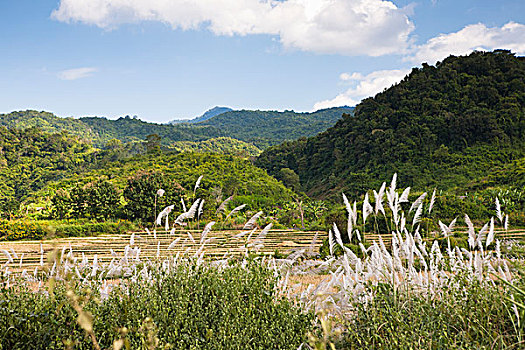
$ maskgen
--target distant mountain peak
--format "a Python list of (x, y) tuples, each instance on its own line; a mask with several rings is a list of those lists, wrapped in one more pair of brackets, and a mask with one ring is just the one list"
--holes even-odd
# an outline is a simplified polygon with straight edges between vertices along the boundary
[(228, 107), (214, 106), (216, 107), (214, 107), (210, 109), (200, 116), (192, 119), (186, 120), (177, 119), (177, 120), (170, 121), (169, 124), (184, 123), (196, 123), (208, 120), (209, 119), (224, 113), (229, 112), (234, 110)]

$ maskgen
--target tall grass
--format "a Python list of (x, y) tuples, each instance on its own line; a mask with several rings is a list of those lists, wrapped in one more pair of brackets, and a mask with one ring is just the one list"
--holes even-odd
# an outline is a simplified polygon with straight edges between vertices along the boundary
[[(84, 335), (90, 333), (75, 320), (81, 313), (64, 297), (69, 285), (76, 296), (88, 287), (94, 295), (84, 307), (93, 315), (93, 333), (105, 348), (117, 340), (139, 346), (145, 333), (149, 334), (150, 345), (200, 349), (290, 349), (299, 347), (319, 349), (339, 347), (400, 349), (411, 348), (516, 348), (522, 345), (523, 326), (519, 291), (515, 267), (501, 250), (502, 242), (496, 233), (496, 224), (505, 226), (504, 214), (496, 203), (498, 220), (493, 218), (477, 231), (468, 219), (464, 235), (470, 238), (470, 245), (460, 247), (455, 244), (456, 221), (440, 222), (440, 232), (423, 235), (420, 220), (422, 213), (432, 213), (436, 192), (427, 203), (426, 193), (409, 203), (410, 188), (398, 189), (395, 175), (388, 188), (385, 183), (372, 196), (366, 195), (361, 213), (343, 194), (347, 211), (346, 240), (336, 224), (329, 233), (328, 256), (322, 261), (312, 249), (298, 249), (283, 259), (258, 254), (271, 225), (259, 230), (255, 225), (259, 212), (245, 223), (246, 230), (231, 238), (244, 248), (244, 256), (235, 257), (226, 253), (222, 259), (214, 260), (206, 258), (207, 235), (213, 223), (206, 226), (199, 243), (188, 232), (188, 238), (175, 240), (168, 248), (188, 246), (185, 254), (158, 254), (156, 259), (143, 258), (133, 235), (121, 256), (116, 253), (109, 263), (82, 258), (70, 248), (57, 253), (44, 265), (31, 272), (25, 271), (15, 277), (6, 264), (3, 269), (1, 316), (8, 320), (0, 330), (0, 344), (8, 348), (28, 348), (31, 337), (45, 343), (50, 332), (56, 347), (69, 338), (68, 346), (88, 348), (92, 345)], [(196, 199), (191, 207), (173, 221), (171, 227), (181, 227), (195, 216), (200, 200)], [(367, 223), (373, 221), (377, 231), (380, 221), (386, 229), (376, 240), (365, 240)], [(306, 276), (322, 276), (324, 280), (308, 285), (295, 282)], [(28, 311), (31, 302), (42, 307), (37, 315)], [(190, 253), (190, 244), (198, 245), (196, 252)], [(318, 322), (312, 323), (312, 314), (319, 314)], [(129, 331), (123, 339), (122, 330), (124, 326)]]

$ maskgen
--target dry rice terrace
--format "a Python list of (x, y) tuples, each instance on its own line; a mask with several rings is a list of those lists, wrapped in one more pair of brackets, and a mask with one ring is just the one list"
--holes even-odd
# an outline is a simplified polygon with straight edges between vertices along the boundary
[[(140, 259), (150, 259), (161, 258), (179, 253), (195, 254), (201, 246), (201, 232), (194, 230), (184, 230), (172, 235), (164, 231), (157, 233), (137, 232), (120, 235), (101, 235), (93, 237), (76, 237), (56, 239), (41, 241), (22, 241), (0, 242), (0, 250), (7, 250), (14, 261), (9, 263), (6, 254), (0, 254), (0, 265), (9, 267), (12, 272), (26, 270), (31, 271), (41, 264), (41, 255), (46, 261), (46, 256), (54, 250), (67, 250), (71, 247), (76, 256), (83, 255), (91, 262), (96, 255), (99, 262), (108, 263), (115, 257), (124, 255), (126, 246), (130, 246), (130, 239), (133, 234), (133, 248), (140, 248)], [(271, 230), (264, 239), (264, 244), (258, 252), (267, 255), (273, 255), (276, 251), (286, 255), (301, 249), (311, 250), (318, 252), (323, 240), (327, 237), (327, 232), (319, 232), (317, 237), (313, 243), (317, 231)], [(246, 236), (235, 238), (241, 231), (237, 230), (229, 231), (214, 231), (209, 233), (206, 239), (211, 239), (205, 246), (205, 257), (213, 259), (220, 259), (226, 255), (240, 255), (245, 252), (246, 244)], [(525, 229), (516, 229), (507, 231), (496, 231), (495, 236), (499, 239), (510, 239), (520, 241), (525, 241)], [(365, 234), (366, 240), (378, 242), (379, 234)], [(381, 234), (383, 242), (389, 246), (392, 238), (390, 234)], [(466, 228), (456, 227), (455, 232), (466, 231)], [(178, 242), (169, 249), (170, 244), (179, 238)]]
[[(202, 247), (200, 231), (184, 230), (172, 235), (168, 232), (164, 231), (158, 233), (136, 232), (123, 235), (101, 235), (93, 237), (76, 237), (39, 241), (24, 241), (0, 242), (0, 251), (5, 250), (10, 253), (13, 260), (10, 264), (5, 254), (0, 254), (0, 265), (5, 266), (6, 262), (12, 272), (25, 270), (32, 271), (36, 267), (41, 265), (41, 255), (45, 264), (47, 255), (54, 250), (63, 250), (69, 252), (70, 247), (77, 257), (83, 254), (91, 262), (96, 255), (99, 263), (108, 263), (115, 257), (122, 257), (127, 247), (140, 248), (140, 259), (153, 259), (184, 253), (191, 255), (195, 254)], [(319, 232), (314, 242), (317, 231), (271, 230), (263, 240), (264, 245), (259, 248), (258, 252), (267, 255), (273, 255), (276, 251), (285, 254), (302, 249), (318, 251), (323, 239), (327, 237), (327, 233)], [(248, 233), (239, 238), (233, 237), (240, 234), (240, 229), (230, 231), (212, 231), (205, 237), (208, 242), (204, 247), (206, 258), (220, 259), (226, 255), (240, 255), (245, 252)], [(171, 244), (178, 239), (177, 244)]]

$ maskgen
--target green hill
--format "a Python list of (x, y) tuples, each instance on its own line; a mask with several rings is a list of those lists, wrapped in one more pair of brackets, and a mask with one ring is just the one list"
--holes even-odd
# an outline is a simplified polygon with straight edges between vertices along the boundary
[(340, 119), (344, 113), (352, 113), (353, 108), (347, 107), (340, 107), (336, 108), (325, 109), (310, 113), (300, 113), (292, 111), (279, 112), (275, 111), (254, 111), (246, 110), (225, 112), (196, 125), (210, 126), (219, 129), (229, 136), (235, 138), (252, 143), (261, 148), (265, 148), (271, 145), (275, 145), (281, 142), (315, 135), (334, 125)]
[(179, 152), (192, 152), (201, 153), (203, 152), (236, 155), (238, 155), (243, 157), (256, 156), (260, 154), (261, 150), (252, 144), (239, 140), (228, 137), (220, 137), (216, 138), (212, 138), (207, 140), (197, 142), (189, 141), (181, 141), (175, 142), (172, 146), (173, 149)]
[(92, 163), (96, 159), (95, 151), (91, 144), (67, 133), (55, 134), (47, 134), (33, 128), (24, 130), (0, 128), (0, 175), (2, 179), (0, 186), (0, 211), (11, 212), (18, 210), (21, 201), (29, 195), (43, 187), (50, 181), (69, 176), (74, 172), (81, 171), (88, 164)]
[[(110, 140), (115, 139), (125, 142), (143, 142), (149, 134), (157, 134), (161, 139), (162, 146), (178, 149), (184, 148), (180, 142), (199, 143), (206, 140), (215, 139), (225, 141), (224, 136), (249, 143), (259, 148), (304, 136), (311, 136), (325, 130), (336, 122), (348, 108), (336, 108), (310, 113), (254, 111), (237, 111), (227, 112), (208, 119), (203, 123), (158, 124), (146, 122), (134, 117), (127, 116), (112, 120), (98, 117), (68, 118), (61, 118), (47, 112), (40, 112), (31, 110), (0, 114), (0, 126), (19, 129), (38, 128), (47, 133), (59, 133), (64, 131), (92, 142), (95, 147), (104, 147)], [(210, 149), (210, 141), (206, 144), (191, 147), (197, 149)], [(258, 153), (253, 146), (245, 146), (250, 149), (249, 154)], [(231, 142), (216, 148), (219, 153), (222, 148), (227, 148)], [(213, 145), (219, 145), (216, 140)]]
[(399, 174), (401, 183), (420, 188), (433, 185), (443, 189), (458, 187), (467, 188), (494, 179), (494, 172), (499, 171), (499, 178), (506, 178), (501, 172), (508, 168), (514, 172), (519, 182), (512, 184), (523, 187), (523, 158), (525, 154), (525, 57), (517, 57), (508, 51), (499, 50), (492, 52), (475, 52), (468, 56), (458, 57), (451, 56), (433, 66), (423, 64), (422, 68), (415, 68), (398, 84), (371, 98), (363, 100), (355, 109), (355, 116), (346, 115), (333, 127), (315, 137), (305, 138), (270, 148), (261, 154), (256, 164), (279, 178), (283, 168), (293, 170), (298, 176), (303, 190), (312, 195), (319, 197), (339, 195), (341, 191), (358, 193), (380, 183), (395, 172)]
[[(246, 158), (246, 154), (255, 150), (241, 141), (229, 139), (219, 140), (215, 139), (207, 140), (210, 150), (230, 144), (229, 150), (241, 153), (242, 157), (235, 154), (226, 155), (206, 153), (206, 149), (198, 149), (203, 153), (187, 152), (157, 152), (137, 154), (134, 143), (110, 142), (107, 148), (102, 150), (95, 148), (88, 142), (79, 137), (64, 132), (57, 134), (44, 133), (38, 127), (23, 130), (0, 127), (0, 175), (2, 179), (0, 186), (0, 214), (22, 216), (27, 212), (22, 208), (49, 207), (51, 198), (60, 190), (65, 191), (81, 188), (88, 184), (106, 181), (114, 186), (115, 191), (104, 187), (100, 191), (109, 191), (118, 197), (124, 194), (123, 201), (126, 202), (125, 192), (131, 178), (139, 178), (144, 176), (142, 185), (176, 190), (176, 194), (172, 194), (172, 199), (180, 203), (181, 194), (188, 200), (192, 199), (195, 182), (200, 175), (204, 176), (197, 192), (198, 196), (206, 199), (209, 203), (222, 200), (234, 194), (236, 198), (233, 203), (247, 203), (249, 207), (265, 209), (274, 207), (290, 200), (296, 195), (261, 169), (256, 167)], [(144, 192), (148, 200), (153, 198), (157, 188)], [(126, 213), (113, 212), (121, 218), (127, 218)]]

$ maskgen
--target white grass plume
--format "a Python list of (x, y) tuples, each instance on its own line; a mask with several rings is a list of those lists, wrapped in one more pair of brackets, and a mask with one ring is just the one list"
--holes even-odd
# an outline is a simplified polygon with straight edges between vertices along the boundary
[(203, 209), (204, 203), (205, 201), (201, 199), (197, 213), (197, 216), (200, 218), (203, 213)]
[(503, 214), (501, 210), (501, 207), (500, 202), (498, 197), (495, 198), (496, 212), (497, 216), (501, 224), (502, 222), (503, 224)]
[(336, 224), (337, 223), (333, 223), (333, 228), (336, 241), (341, 247), (343, 250), (344, 252), (344, 245), (342, 239), (341, 234)]
[(225, 221), (234, 214), (243, 209), (246, 207), (246, 204), (243, 204), (235, 208), (229, 213), (225, 219)]
[(334, 240), (332, 230), (329, 230), (329, 251), (331, 256), (333, 256), (334, 250)]
[(474, 249), (476, 245), (476, 235), (474, 226), (469, 217), (466, 213), (465, 216), (465, 223), (467, 224), (468, 230), (468, 239), (469, 247), (472, 249)]
[(377, 191), (376, 193), (374, 189), (375, 204), (375, 208), (374, 209), (375, 215), (379, 215), (378, 214), (379, 211), (383, 213), (385, 216), (385, 212), (383, 204), (383, 199), (386, 186), (386, 182), (383, 182), (382, 186), (381, 187), (378, 192)]
[(414, 227), (420, 220), (423, 210), (423, 203), (420, 203), (413, 218), (412, 226)]
[(177, 224), (182, 225), (184, 220), (194, 218), (197, 211), (198, 206), (201, 200), (202, 199), (197, 199), (192, 205), (189, 210), (179, 215), (176, 220), (174, 224)]
[(158, 215), (156, 221), (157, 225), (162, 225), (162, 219), (163, 217), (167, 217), (172, 210), (174, 209), (174, 205), (172, 205), (165, 207)]
[(489, 230), (489, 232), (487, 236), (486, 243), (486, 248), (493, 242), (494, 238), (494, 218), (492, 217), (490, 221)]
[(183, 237), (178, 237), (178, 238), (171, 242), (167, 249), (169, 250), (174, 248), (178, 243), (181, 239)]
[(7, 257), (8, 262), (6, 263), (13, 263), (13, 259), (11, 255), (7, 250), (3, 249), (1, 250), (3, 254)]
[(256, 222), (263, 213), (263, 211), (259, 211), (249, 219), (246, 223), (243, 228), (243, 230), (246, 230), (254, 228)]
[(425, 192), (417, 198), (412, 204), (409, 210), (409, 214), (410, 213), (414, 210), (418, 208), (423, 202), (427, 195), (427, 192)]
[(262, 241), (264, 239), (271, 229), (273, 225), (272, 223), (271, 223), (264, 227), (260, 234), (256, 237), (255, 241), (258, 242)]
[(428, 210), (429, 215), (430, 214), (432, 210), (435, 203), (436, 195), (436, 189), (434, 189), (430, 202)]
[(403, 203), (408, 202), (408, 198), (410, 193), (411, 188), (409, 187), (407, 187), (402, 193), (399, 199), (399, 203)]
[(216, 214), (223, 213), (226, 209), (227, 204), (235, 197), (233, 195), (229, 197), (220, 204), (216, 212)]
[(365, 198), (363, 202), (363, 209), (362, 213), (363, 217), (363, 226), (366, 222), (366, 220), (369, 214), (373, 213), (373, 209), (369, 202), (369, 197), (367, 192), (365, 195)]
[(197, 189), (199, 188), (201, 181), (203, 177), (203, 175), (200, 175), (195, 184), (194, 190), (194, 194), (195, 194)]
[(201, 235), (200, 243), (202, 244), (205, 240), (207, 236), (211, 231), (212, 228), (215, 223), (215, 221), (210, 221), (205, 227)]

